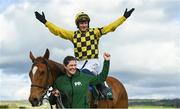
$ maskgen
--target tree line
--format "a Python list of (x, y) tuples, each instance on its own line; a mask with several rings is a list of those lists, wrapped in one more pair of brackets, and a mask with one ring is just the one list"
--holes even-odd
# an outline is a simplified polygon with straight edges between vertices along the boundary
[(155, 99), (130, 99), (129, 102), (129, 106), (145, 105), (152, 106), (158, 106), (171, 107), (180, 108), (180, 99), (178, 98), (174, 99), (163, 99), (159, 100)]

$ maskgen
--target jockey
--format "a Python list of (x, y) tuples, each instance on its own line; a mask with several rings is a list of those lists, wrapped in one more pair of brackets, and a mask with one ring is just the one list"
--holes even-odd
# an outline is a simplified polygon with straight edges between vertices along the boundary
[[(101, 37), (101, 36), (113, 31), (120, 25), (131, 15), (134, 10), (134, 8), (130, 9), (132, 10), (127, 11), (127, 9), (125, 10), (124, 15), (118, 18), (118, 19), (111, 23), (103, 27), (99, 28), (89, 28), (90, 18), (86, 13), (82, 12), (78, 13), (75, 18), (75, 23), (78, 29), (77, 31), (73, 31), (64, 29), (59, 27), (52, 23), (46, 20), (44, 13), (41, 14), (36, 11), (35, 14), (36, 18), (46, 26), (50, 31), (52, 33), (57, 36), (59, 36), (64, 39), (68, 40), (72, 42), (74, 46), (74, 54), (77, 60), (78, 60), (77, 67), (78, 68), (83, 72), (86, 73), (93, 75), (97, 75), (99, 71), (99, 66), (100, 66), (98, 58), (99, 52), (98, 43), (99, 45), (99, 40)], [(108, 89), (106, 84), (106, 88), (105, 85), (105, 84), (101, 84), (100, 86), (99, 84), (101, 90), (101, 94), (105, 96)]]

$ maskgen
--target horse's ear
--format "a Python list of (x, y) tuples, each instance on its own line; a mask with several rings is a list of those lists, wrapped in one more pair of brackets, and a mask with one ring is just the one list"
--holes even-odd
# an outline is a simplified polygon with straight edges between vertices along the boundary
[(49, 59), (49, 54), (50, 54), (48, 49), (46, 49), (46, 51), (44, 55), (44, 58)]
[(30, 50), (30, 55), (29, 55), (31, 60), (32, 60), (33, 63), (35, 59), (35, 58)]

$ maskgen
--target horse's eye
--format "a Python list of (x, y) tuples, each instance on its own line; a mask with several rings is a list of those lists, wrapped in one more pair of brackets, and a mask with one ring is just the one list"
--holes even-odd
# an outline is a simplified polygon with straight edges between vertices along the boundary
[(43, 71), (39, 73), (41, 74), (39, 75), (44, 75), (45, 72)]

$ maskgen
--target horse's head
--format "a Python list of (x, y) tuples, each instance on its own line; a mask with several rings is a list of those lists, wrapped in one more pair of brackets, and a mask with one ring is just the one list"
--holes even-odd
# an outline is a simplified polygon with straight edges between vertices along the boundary
[(49, 51), (47, 48), (46, 51), (43, 57), (39, 57), (35, 58), (32, 53), (31, 51), (30, 54), (30, 59), (32, 60), (32, 64), (33, 63), (29, 73), (29, 75), (31, 82), (31, 88), (30, 93), (29, 100), (33, 107), (34, 106), (40, 106), (42, 103), (43, 97), (51, 84), (52, 84), (52, 78), (53, 80), (52, 73), (50, 70), (49, 59), (48, 61), (49, 55)]

